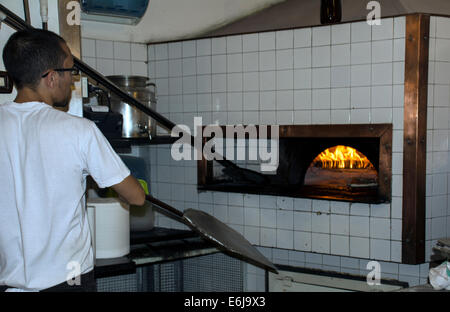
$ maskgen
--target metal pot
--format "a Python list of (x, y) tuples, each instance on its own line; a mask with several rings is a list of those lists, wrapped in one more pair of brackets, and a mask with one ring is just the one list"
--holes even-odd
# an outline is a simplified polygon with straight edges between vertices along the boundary
[[(123, 124), (122, 137), (125, 138), (151, 138), (150, 139), (156, 135), (156, 122), (149, 117), (144, 113), (129, 105), (113, 94), (111, 96), (111, 111), (122, 114), (123, 118)], [(125, 92), (132, 96), (151, 109), (156, 111), (156, 85), (153, 83), (149, 83), (149, 78), (142, 76), (135, 76), (115, 75), (106, 77)], [(153, 86), (153, 90), (149, 89)]]

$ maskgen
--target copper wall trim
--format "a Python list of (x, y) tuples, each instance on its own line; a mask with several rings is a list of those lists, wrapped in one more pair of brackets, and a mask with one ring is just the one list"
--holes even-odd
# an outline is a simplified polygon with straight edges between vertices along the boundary
[(425, 211), (426, 169), (427, 109), (428, 69), (430, 15), (422, 14), (406, 16), (405, 65), (404, 104), (403, 182), (402, 230), (402, 263), (409, 264), (425, 263)]
[[(81, 59), (81, 25), (69, 25), (67, 21), (67, 17), (70, 12), (67, 8), (68, 3), (72, 1), (69, 0), (58, 0), (59, 28), (60, 34), (65, 40), (73, 55), (80, 59)], [(80, 2), (79, 0), (75, 1)]]

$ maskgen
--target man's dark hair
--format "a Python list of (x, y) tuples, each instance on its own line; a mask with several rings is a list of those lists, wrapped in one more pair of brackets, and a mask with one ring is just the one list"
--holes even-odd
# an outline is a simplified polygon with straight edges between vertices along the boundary
[(37, 29), (32, 30), (18, 31), (11, 36), (5, 46), (3, 52), (3, 61), (6, 69), (9, 75), (12, 79), (18, 90), (26, 86), (34, 90), (40, 80), (42, 75), (48, 70), (62, 67), (67, 54), (63, 49), (62, 44), (65, 40), (53, 32)]

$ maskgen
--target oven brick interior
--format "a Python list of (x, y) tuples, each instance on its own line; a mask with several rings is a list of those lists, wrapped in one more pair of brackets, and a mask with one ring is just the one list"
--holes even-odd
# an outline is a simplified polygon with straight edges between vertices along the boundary
[[(151, 193), (180, 210), (192, 208), (208, 212), (238, 231), (276, 263), (363, 275), (367, 274), (366, 263), (371, 260), (381, 261), (382, 278), (394, 278), (414, 285), (426, 282), (429, 265), (401, 265), (404, 70), (405, 48), (405, 17), (382, 18), (382, 25), (371, 27), (365, 22), (278, 31), (149, 45), (145, 59), (142, 45), (83, 38), (83, 59), (104, 74), (147, 74), (158, 86), (157, 111), (176, 123), (192, 127), (194, 116), (201, 116), (204, 124), (322, 124), (393, 123), (392, 186), (392, 203), (379, 205), (357, 204), (331, 201), (217, 192), (196, 192), (197, 170), (195, 161), (175, 161), (171, 159), (169, 145), (136, 147), (132, 153), (146, 157), (151, 171)], [(434, 244), (438, 238), (450, 236), (449, 169), (450, 35), (450, 18), (431, 16), (427, 138), (426, 223), (426, 258), (428, 262)], [(246, 290), (261, 290), (265, 276), (260, 269), (247, 265)], [(157, 213), (157, 225), (162, 227), (185, 228), (176, 222)]]

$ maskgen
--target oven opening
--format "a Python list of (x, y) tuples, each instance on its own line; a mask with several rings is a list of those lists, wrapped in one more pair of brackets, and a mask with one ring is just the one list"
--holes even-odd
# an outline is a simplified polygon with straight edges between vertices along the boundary
[(354, 147), (359, 144), (343, 145), (335, 145), (326, 148), (317, 155), (312, 161), (306, 171), (302, 192), (310, 193), (326, 197), (335, 197), (334, 199), (358, 198), (376, 201), (379, 178), (378, 172), (379, 164), (376, 148), (379, 144), (366, 142), (360, 144), (365, 149), (365, 153)]
[(310, 169), (314, 168), (327, 169), (369, 169), (376, 170), (372, 164), (367, 157), (355, 149), (348, 146), (339, 145), (332, 147), (328, 148), (317, 156), (313, 161), (309, 168)]
[[(251, 142), (248, 138), (240, 141), (235, 138), (227, 138), (227, 144), (234, 141), (235, 151), (234, 163), (242, 169), (242, 173), (231, 171), (215, 160), (209, 160), (203, 159), (198, 162), (198, 189), (218, 191), (309, 198), (378, 204), (391, 201), (391, 191), (392, 124), (380, 124), (378, 125), (325, 125), (305, 126), (301, 125), (287, 126), (280, 126), (280, 136), (278, 142), (278, 166), (275, 172), (265, 172), (261, 170), (262, 160), (249, 160)], [(259, 183), (247, 178), (253, 173), (262, 176), (264, 182)], [(238, 153), (245, 155), (244, 160), (239, 160)]]

